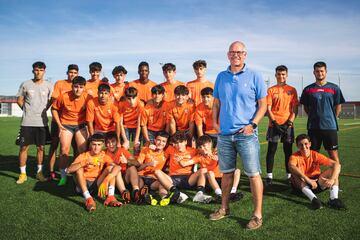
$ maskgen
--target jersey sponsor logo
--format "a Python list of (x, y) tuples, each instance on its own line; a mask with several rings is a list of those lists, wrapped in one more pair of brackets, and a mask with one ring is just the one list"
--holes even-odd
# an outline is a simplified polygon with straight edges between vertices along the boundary
[(309, 94), (323, 92), (334, 94), (336, 93), (336, 90), (335, 89), (327, 88), (312, 88), (310, 89), (309, 89), (305, 92), (307, 93), (311, 93)]

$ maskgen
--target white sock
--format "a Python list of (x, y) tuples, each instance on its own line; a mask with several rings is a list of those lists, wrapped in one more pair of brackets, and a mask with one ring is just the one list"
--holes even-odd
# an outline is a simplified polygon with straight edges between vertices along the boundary
[(289, 179), (291, 178), (291, 173), (287, 173), (286, 175), (288, 180)]
[(42, 170), (43, 165), (37, 165), (37, 173), (41, 172)]
[(109, 186), (108, 190), (108, 194), (109, 196), (113, 196), (115, 192), (115, 187), (113, 186)]
[(60, 169), (61, 174), (61, 178), (66, 178), (67, 175), (65, 169)]
[(330, 198), (331, 200), (336, 199), (338, 198), (339, 186), (335, 185), (331, 187), (330, 190)]
[(231, 189), (231, 193), (236, 193), (237, 189), (238, 188), (232, 187)]
[(20, 173), (25, 173), (26, 175), (26, 165), (21, 167), (20, 168)]
[(273, 179), (271, 178), (273, 178), (273, 174), (271, 173), (267, 173), (267, 178)]
[(218, 195), (222, 195), (222, 190), (220, 188), (216, 188), (218, 189), (215, 189), (215, 194)]
[(86, 199), (91, 198), (91, 196), (89, 192), (90, 191), (85, 191), (83, 194), (84, 198)]
[(316, 196), (308, 186), (306, 186), (302, 188), (302, 192), (308, 197), (311, 202), (313, 198), (316, 197)]

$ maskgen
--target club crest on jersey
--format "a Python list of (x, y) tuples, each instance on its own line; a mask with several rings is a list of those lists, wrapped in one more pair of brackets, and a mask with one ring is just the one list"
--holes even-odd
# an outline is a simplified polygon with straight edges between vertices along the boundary
[(292, 92), (291, 90), (288, 90), (287, 93), (289, 96), (293, 93)]

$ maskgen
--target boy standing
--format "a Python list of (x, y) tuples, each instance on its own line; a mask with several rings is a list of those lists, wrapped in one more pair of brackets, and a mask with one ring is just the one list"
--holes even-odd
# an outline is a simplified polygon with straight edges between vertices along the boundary
[(101, 81), (100, 76), (102, 68), (102, 67), (101, 63), (97, 62), (94, 62), (89, 65), (89, 72), (91, 76), (91, 77), (87, 82), (86, 86), (86, 90), (88, 94), (95, 98), (97, 97), (98, 87)]
[(117, 66), (113, 69), (112, 74), (116, 82), (110, 85), (113, 89), (113, 93), (115, 101), (120, 101), (120, 99), (124, 96), (125, 90), (128, 86), (128, 82), (125, 82), (127, 71), (124, 67), (120, 65), (121, 66)]
[(138, 99), (142, 101), (145, 105), (152, 97), (152, 95), (151, 91), (152, 87), (156, 85), (156, 83), (149, 79), (149, 75), (150, 71), (149, 68), (149, 64), (146, 62), (141, 62), (138, 67), (138, 69), (139, 79), (133, 81), (129, 83), (129, 86), (134, 87), (138, 90)]
[(160, 85), (164, 86), (165, 92), (164, 100), (168, 102), (170, 102), (174, 100), (175, 98), (174, 91), (177, 86), (182, 85), (186, 86), (185, 85), (184, 83), (177, 80), (175, 80), (176, 71), (176, 67), (174, 64), (170, 63), (167, 63), (162, 66), (163, 74), (165, 78), (166, 81)]

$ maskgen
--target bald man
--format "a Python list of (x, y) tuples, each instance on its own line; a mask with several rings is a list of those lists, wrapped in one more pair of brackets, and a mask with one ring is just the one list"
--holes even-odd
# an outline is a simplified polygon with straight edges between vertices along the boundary
[[(220, 170), (224, 173), (222, 179), (222, 200), (221, 207), (209, 216), (210, 220), (218, 220), (230, 215), (229, 204), (229, 197), (236, 167), (237, 154), (239, 154), (242, 161), (245, 173), (249, 178), (254, 207), (253, 215), (247, 225), (247, 229), (252, 230), (259, 228), (262, 224), (262, 209), (263, 185), (261, 177), (260, 154), (260, 149), (257, 126), (267, 110), (266, 102), (267, 90), (264, 82), (260, 74), (248, 68), (245, 62), (247, 52), (244, 43), (237, 41), (231, 44), (227, 54), (230, 64), (227, 70), (220, 72), (217, 77), (213, 94), (214, 98), (214, 102), (212, 111), (213, 125), (219, 132), (218, 141), (218, 153)], [(217, 124), (220, 118), (220, 125)]]

